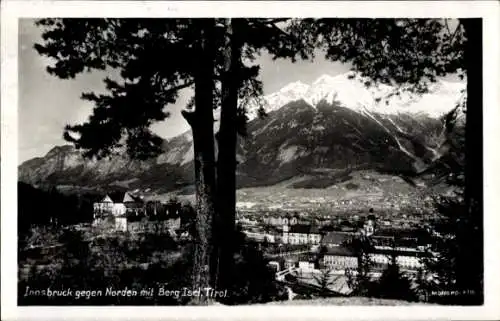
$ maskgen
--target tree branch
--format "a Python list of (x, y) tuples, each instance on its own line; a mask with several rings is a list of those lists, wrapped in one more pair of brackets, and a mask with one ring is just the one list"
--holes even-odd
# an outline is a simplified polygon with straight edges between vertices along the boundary
[(270, 19), (264, 22), (265, 21), (253, 21), (249, 23), (250, 26), (253, 25), (257, 24), (255, 23), (262, 25), (273, 25), (276, 23), (284, 22), (290, 20), (290, 18), (277, 18), (273, 19)]
[(270, 24), (269, 26), (277, 31), (288, 38), (293, 41), (296, 39), (289, 34), (274, 24)]
[(455, 37), (462, 24), (462, 23), (459, 19), (459, 22), (452, 36), (451, 35), (450, 44), (452, 44)]
[(193, 127), (195, 122), (195, 112), (193, 111), (185, 110), (181, 110), (181, 114), (191, 127)]
[(290, 18), (278, 18), (274, 19), (271, 19), (265, 22), (264, 24), (273, 24), (283, 22), (290, 20)]
[[(287, 33), (283, 30), (274, 24), (277, 22), (267, 21), (269, 22), (256, 21), (255, 22), (250, 24), (251, 25), (256, 26), (254, 25), (259, 25), (265, 27), (269, 27), (280, 33), (285, 36), (291, 40), (295, 40), (294, 39), (291, 35)], [(273, 19), (276, 20), (280, 20), (278, 19)]]

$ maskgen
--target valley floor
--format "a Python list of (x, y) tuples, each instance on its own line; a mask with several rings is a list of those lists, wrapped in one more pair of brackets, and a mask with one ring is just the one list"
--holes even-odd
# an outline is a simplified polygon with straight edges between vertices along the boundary
[[(367, 170), (351, 172), (349, 179), (343, 182), (331, 182), (323, 188), (318, 188), (308, 183), (326, 179), (324, 173), (318, 176), (305, 175), (301, 177), (296, 177), (271, 186), (243, 188), (237, 190), (237, 208), (242, 209), (298, 209), (333, 208), (338, 209), (368, 208), (372, 207), (382, 209), (407, 207), (422, 208), (431, 206), (431, 195), (449, 193), (449, 187), (442, 184), (435, 186), (413, 186), (399, 177)], [(194, 195), (180, 195), (176, 191), (157, 195), (150, 194), (147, 198), (165, 202), (174, 196), (182, 201), (194, 202)]]

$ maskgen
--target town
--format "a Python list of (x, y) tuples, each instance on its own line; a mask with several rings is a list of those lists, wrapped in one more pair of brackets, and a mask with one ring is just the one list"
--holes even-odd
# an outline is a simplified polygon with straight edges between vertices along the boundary
[[(277, 281), (288, 283), (292, 279), (296, 289), (299, 285), (318, 286), (317, 277), (326, 271), (335, 280), (328, 285), (332, 293), (348, 295), (351, 290), (347, 284), (346, 270), (356, 271), (358, 264), (358, 253), (350, 244), (353, 240), (363, 237), (370, 240), (372, 246), (369, 254), (371, 276), (375, 278), (390, 264), (393, 257), (402, 271), (410, 278), (414, 278), (424, 268), (421, 259), (431, 255), (425, 221), (431, 217), (418, 212), (403, 214), (399, 211), (384, 213), (379, 209), (369, 208), (365, 211), (359, 210), (354, 213), (346, 213), (342, 214), (338, 211), (285, 209), (281, 208), (255, 209), (240, 203), (237, 213), (237, 225), (248, 241), (256, 242), (268, 261), (269, 267), (275, 271)], [(146, 201), (129, 193), (113, 193), (107, 195), (99, 202), (94, 203), (94, 216), (93, 227), (121, 232), (140, 233), (151, 232), (168, 233), (176, 239), (190, 238), (189, 231), (190, 218), (187, 206), (174, 199), (164, 203), (157, 201)]]

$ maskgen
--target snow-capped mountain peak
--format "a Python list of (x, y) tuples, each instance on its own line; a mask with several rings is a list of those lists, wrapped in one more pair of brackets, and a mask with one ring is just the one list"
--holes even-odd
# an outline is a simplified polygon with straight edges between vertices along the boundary
[(254, 101), (251, 105), (247, 106), (247, 115), (249, 118), (251, 120), (257, 117), (259, 108), (263, 107), (266, 112), (270, 112), (278, 109), (282, 107), (290, 102), (296, 101), (302, 99), (310, 88), (310, 86), (300, 81), (296, 81), (285, 86), (278, 91), (271, 94), (265, 96), (261, 99), (257, 101)]
[(280, 93), (288, 93), (292, 94), (302, 95), (306, 93), (310, 86), (300, 81), (296, 81), (289, 84), (279, 90)]
[(300, 81), (293, 82), (285, 86), (276, 92), (265, 96), (261, 100), (247, 107), (248, 115), (250, 120), (256, 118), (258, 109), (261, 105), (268, 113), (281, 108), (291, 102), (302, 99), (315, 108), (319, 102), (324, 101), (330, 104), (336, 101), (344, 107), (352, 109), (359, 112), (365, 110), (386, 114), (410, 113), (415, 114), (422, 113), (435, 118), (439, 117), (453, 109), (462, 94), (461, 90), (465, 88), (465, 83), (453, 83), (441, 79), (430, 85), (431, 92), (420, 96), (404, 93), (389, 99), (385, 99), (390, 93), (395, 91), (394, 87), (382, 85), (368, 89), (359, 79), (349, 77), (350, 73), (333, 76), (327, 74), (320, 76), (310, 86)]

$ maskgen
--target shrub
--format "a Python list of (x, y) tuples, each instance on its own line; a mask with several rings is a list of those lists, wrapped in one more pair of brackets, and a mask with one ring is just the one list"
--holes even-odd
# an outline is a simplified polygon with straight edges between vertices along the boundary
[(385, 299), (396, 299), (410, 301), (417, 301), (417, 294), (412, 288), (411, 282), (400, 270), (395, 257), (391, 257), (391, 261), (387, 268), (383, 272), (381, 278), (376, 282), (374, 284), (370, 292), (372, 296)]
[(348, 189), (351, 190), (357, 190), (359, 187), (359, 185), (354, 183), (348, 183), (344, 186)]

